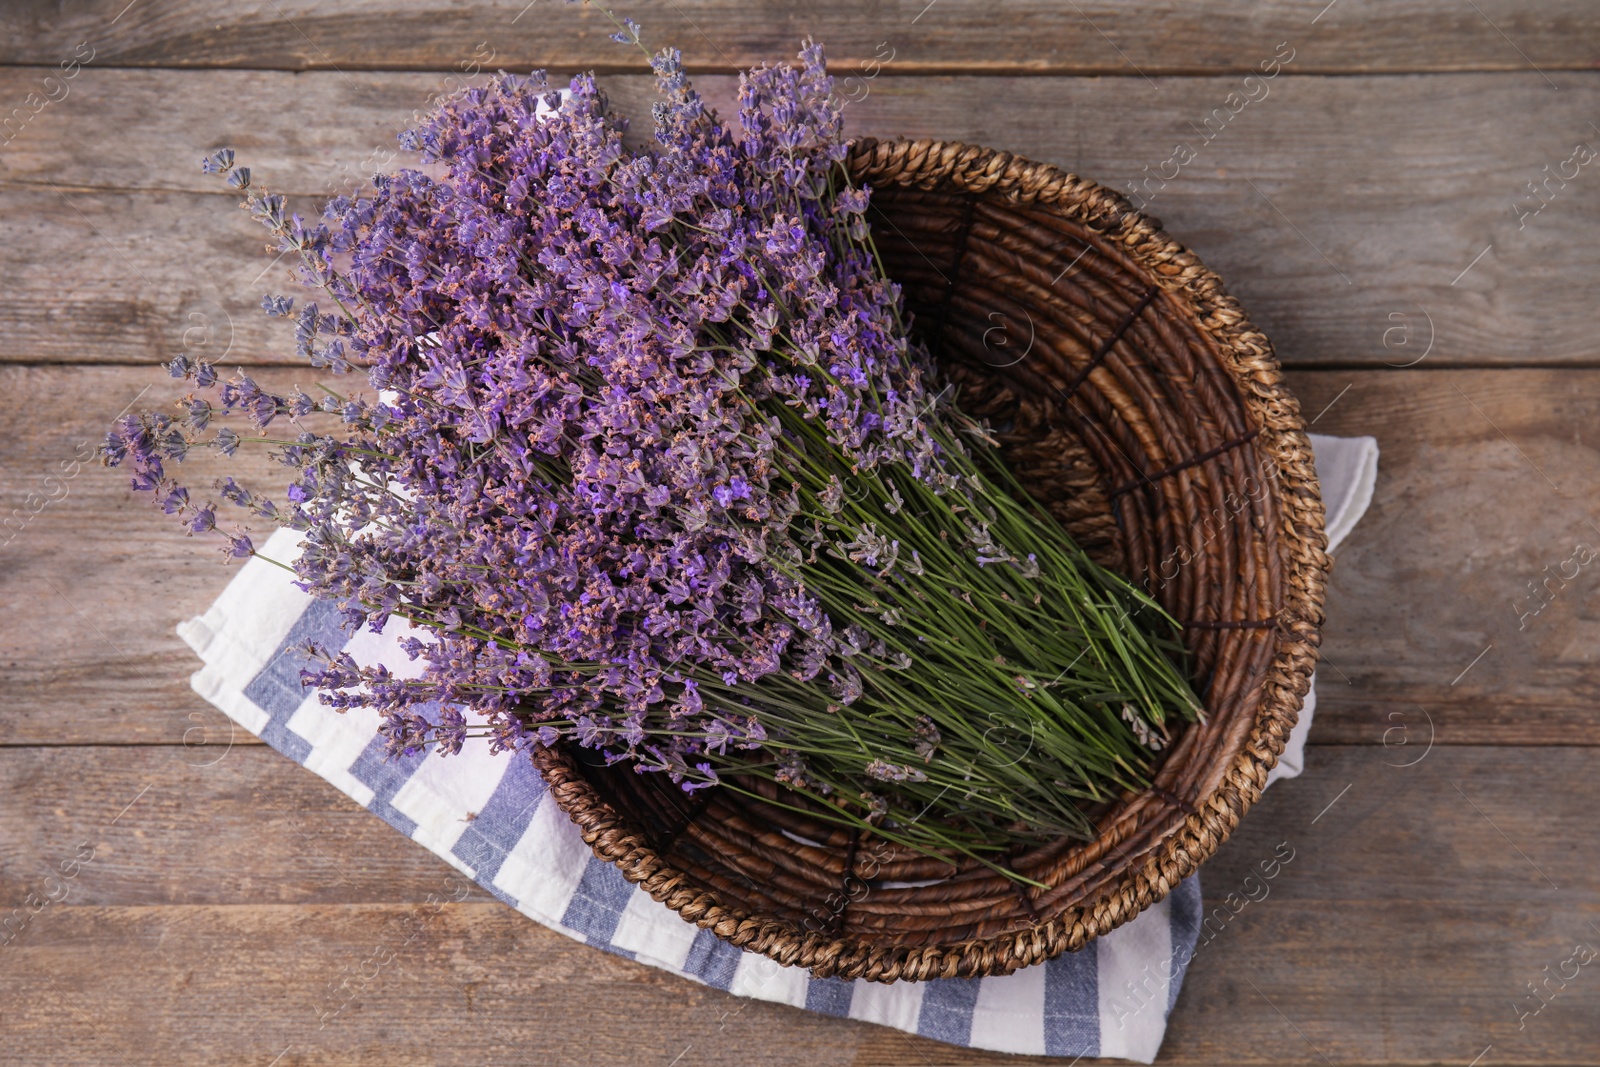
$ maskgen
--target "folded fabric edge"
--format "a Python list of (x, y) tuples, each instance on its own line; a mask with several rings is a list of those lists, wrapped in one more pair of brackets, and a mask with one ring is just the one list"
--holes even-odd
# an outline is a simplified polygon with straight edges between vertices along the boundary
[(207, 653), (211, 643), (221, 632), (219, 626), (212, 620), (216, 609), (215, 605), (202, 615), (190, 618), (179, 623), (176, 629), (178, 635), (204, 662), (208, 660)]
[[(1326, 534), (1330, 553), (1338, 548), (1364, 516), (1369, 507), (1375, 490), (1380, 452), (1376, 438), (1371, 436), (1335, 437), (1309, 434), (1324, 496)], [(1329, 492), (1336, 483), (1337, 491)]]

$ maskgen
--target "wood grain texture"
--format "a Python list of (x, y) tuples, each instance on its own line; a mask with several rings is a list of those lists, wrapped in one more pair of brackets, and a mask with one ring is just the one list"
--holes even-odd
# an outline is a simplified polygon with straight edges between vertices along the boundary
[[(1375, 435), (1381, 448), (1378, 485), (1371, 508), (1335, 561), (1327, 607), (1329, 621), (1318, 680), (1320, 736), (1381, 743), (1390, 727), (1407, 726), (1412, 744), (1432, 730), (1441, 742), (1462, 736), (1504, 744), (1593, 743), (1600, 738), (1600, 678), (1594, 669), (1600, 650), (1600, 560), (1600, 517), (1592, 489), (1600, 480), (1600, 390), (1595, 372), (1536, 370), (1481, 372), (1428, 370), (1426, 361), (1414, 370), (1300, 373), (1290, 378), (1317, 433)], [(1401, 744), (1408, 734), (1397, 731), (1388, 740)]]
[[(788, 54), (807, 33), (822, 39), (845, 70), (873, 58), (883, 41), (895, 46), (895, 66), (918, 72), (1027, 71), (1041, 73), (1127, 75), (1249, 69), (1284, 39), (1304, 40), (1314, 52), (1307, 65), (1320, 72), (1557, 69), (1594, 66), (1593, 39), (1600, 25), (1592, 6), (1567, 0), (1530, 7), (1510, 0), (1485, 0), (1469, 5), (1440, 0), (1399, 4), (1352, 0), (1324, 3), (1166, 0), (1129, 5), (1100, 0), (1061, 5), (1039, 0), (881, 0), (794, 5), (772, 0), (693, 0), (655, 6), (633, 0), (614, 4), (616, 12), (642, 20), (649, 46), (676, 45), (694, 67), (727, 70)], [(97, 64), (129, 66), (313, 69), (452, 69), (476, 55), (511, 69), (537, 66), (614, 67), (638, 61), (608, 38), (614, 27), (594, 10), (547, 0), (354, 2), (331, 7), (306, 0), (278, 0), (263, 6), (214, 5), (192, 0), (100, 0), (65, 11), (42, 0), (17, 0), (0, 17), (0, 63), (50, 63), (82, 42), (93, 43)]]
[[(1582, 941), (1600, 947), (1592, 745), (1600, 744), (1596, 563), (1570, 570), (1577, 544), (1599, 548), (1600, 370), (1592, 323), (1600, 186), (1595, 167), (1531, 193), (1583, 143), (1600, 145), (1600, 8), (1580, 0), (1145, 1), (928, 0), (676, 0), (622, 5), (656, 43), (678, 44), (708, 97), (725, 108), (738, 66), (788, 55), (807, 31), (826, 41), (854, 133), (968, 139), (1061, 165), (1140, 198), (1216, 270), (1274, 340), (1317, 432), (1377, 435), (1383, 450), (1378, 495), (1332, 573), (1317, 723), (1304, 777), (1275, 785), (1203, 874), (1217, 936), (1195, 959), (1160, 1060), (1176, 1064), (1583, 1064), (1600, 1048), (1600, 990), (1589, 966), (1520, 1029), (1516, 1005)], [(396, 162), (394, 133), (430, 95), (466, 82), (474, 69), (601, 68), (614, 101), (639, 115), (650, 86), (592, 11), (544, 0), (368, 0), (222, 5), (185, 0), (13, 0), (0, 15), (0, 486), (0, 797), (0, 917), (51, 886), (84, 842), (95, 857), (0, 949), (0, 1061), (47, 1064), (927, 1064), (1063, 1063), (963, 1051), (868, 1025), (731, 997), (571, 942), (516, 915), (326, 785), (230, 726), (187, 687), (196, 661), (172, 628), (209, 604), (230, 574), (212, 547), (191, 539), (81, 455), (122, 407), (180, 392), (150, 366), (184, 350), (230, 363), (288, 363), (289, 333), (255, 310), (261, 294), (286, 287), (255, 230), (195, 162), (225, 144), (303, 210)], [(1226, 919), (1251, 870), (1285, 840), (1297, 851), (1266, 897)], [(1226, 113), (1246, 74), (1285, 46), (1294, 51), (1266, 97)], [(274, 473), (260, 456), (230, 466), (195, 460), (192, 478)], [(1165, 185), (1179, 143), (1198, 150)], [(309, 375), (286, 367), (260, 375), (277, 385)], [(59, 65), (93, 56), (70, 80)]]
[[(1315, 741), (1397, 746), (1406, 743), (1600, 744), (1600, 685), (1594, 668), (1600, 628), (1595, 612), (1600, 563), (1564, 565), (1580, 542), (1600, 550), (1600, 513), (1586, 492), (1600, 477), (1600, 371), (1429, 370), (1427, 362), (1412, 370), (1297, 371), (1289, 378), (1317, 432), (1376, 435), (1383, 453), (1373, 508), (1336, 559), (1330, 587)], [(201, 741), (224, 724), (186, 685), (198, 662), (172, 631), (179, 621), (204, 611), (231, 575), (215, 545), (181, 534), (172, 520), (126, 490), (122, 474), (87, 463), (59, 483), (44, 480), (96, 439), (130, 400), (153, 406), (183, 391), (156, 368), (12, 366), (0, 369), (0, 417), (21, 432), (0, 438), (0, 524), (11, 518), (0, 547), (0, 647), (8, 682), (8, 730), (0, 744), (181, 741)], [(201, 489), (225, 472), (262, 486), (282, 485), (262, 457), (231, 462), (202, 456), (188, 461), (186, 472)], [(280, 369), (260, 374), (263, 383), (310, 385), (313, 376)], [(1533, 600), (1528, 583), (1547, 579), (1544, 599)]]
[[(1600, 144), (1600, 73), (1553, 74), (1559, 92), (1537, 74), (1311, 78), (1282, 74), (1268, 84), (1269, 94), (1225, 122), (1209, 117), (1240, 87), (1239, 78), (1131, 79), (879, 77), (845, 113), (854, 133), (983, 142), (1066, 168), (1129, 192), (1222, 276), (1290, 365), (1402, 365), (1430, 342), (1434, 364), (1596, 363), (1600, 359), (1585, 301), (1600, 270), (1600, 243), (1583, 238), (1585, 221), (1600, 217), (1600, 163), (1566, 166), (1577, 142)], [(232, 144), (260, 183), (291, 194), (298, 209), (313, 214), (329, 193), (359, 189), (373, 170), (403, 166), (393, 135), (443, 82), (436, 74), (110, 71), (82, 70), (66, 98), (31, 117), (0, 155), (0, 209), (9, 221), (0, 267), (10, 282), (0, 297), (0, 361), (154, 362), (207, 335), (245, 363), (292, 359), (292, 348), (271, 335), (257, 307), (263, 293), (298, 287), (262, 250), (265, 239), (215, 178), (198, 173), (202, 154)], [(616, 76), (606, 82), (623, 110), (647, 116), (648, 81)], [(25, 94), (39, 70), (0, 70), (0, 100)], [(706, 77), (702, 88), (725, 108), (733, 100), (733, 78)], [(1518, 215), (1543, 202), (1526, 187), (1564, 167), (1573, 180), (1552, 179), (1539, 214)], [(1400, 343), (1398, 314), (1415, 321), (1409, 349)], [(1186, 167), (1170, 162), (1179, 143), (1199, 153)]]
[[(154, 741), (207, 743), (227, 734), (226, 719), (190, 691), (188, 679), (200, 662), (173, 632), (177, 622), (203, 612), (232, 575), (215, 544), (185, 536), (171, 519), (128, 490), (126, 475), (85, 460), (119, 413), (131, 405), (162, 407), (185, 390), (156, 368), (10, 367), (1, 372), (0, 411), (12, 427), (29, 427), (16, 435), (0, 435), (0, 475), (5, 485), (0, 523), (0, 667), (6, 675), (8, 742)], [(234, 461), (199, 453), (184, 462), (183, 473), (200, 492), (229, 473), (265, 485), (278, 471), (259, 448), (247, 448)], [(283, 370), (260, 378), (282, 388), (298, 380), (310, 388), (314, 377)]]
[[(459, 876), (290, 762), (257, 747), (198, 771), (159, 746), (0, 752), (0, 783), (21, 803), (0, 813), (1, 903), (9, 911), (82, 841), (94, 842), (96, 856), (0, 950), (8, 1054), (22, 1062), (265, 1063), (288, 1048), (281, 1063), (660, 1063), (737, 1064), (990, 1064), (1044, 1062), (957, 1050), (873, 1027), (727, 996), (572, 942), (459, 885)], [(1583, 749), (1442, 748), (1409, 769), (1385, 765), (1380, 748), (1316, 748), (1304, 777), (1275, 785), (1202, 875), (1213, 933), (1196, 954), (1161, 1059), (1172, 1064), (1465, 1063), (1492, 1042), (1492, 1063), (1569, 1063), (1600, 1039), (1600, 987), (1585, 970), (1520, 1030), (1513, 1003), (1581, 943), (1600, 944), (1590, 821), (1600, 790)], [(1272, 879), (1261, 879), (1262, 861), (1290, 853)], [(112, 816), (147, 785), (120, 821)]]
[[(0, 750), (0, 790), (8, 799), (0, 818), (0, 915), (23, 905), (30, 891), (75, 905), (343, 905), (424, 901), (429, 893), (455, 900), (490, 901), (492, 896), (421, 847), (408, 844), (394, 830), (318, 777), (237, 729), (232, 735), (223, 727), (207, 745), (12, 747)], [(87, 855), (75, 878), (62, 879), (62, 863)]]

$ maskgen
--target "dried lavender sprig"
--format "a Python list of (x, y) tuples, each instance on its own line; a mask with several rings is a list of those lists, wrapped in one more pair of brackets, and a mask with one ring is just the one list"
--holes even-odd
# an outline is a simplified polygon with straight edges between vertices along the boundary
[[(695, 98), (673, 52), (653, 59), (664, 96), (654, 152), (629, 155), (593, 81), (581, 78), (553, 117), (542, 76), (460, 94), (409, 140), (451, 171), (443, 182), (409, 171), (381, 180), (374, 198), (330, 204), (327, 225), (308, 228), (268, 194), (247, 194), (247, 205), (346, 312), (339, 320), (302, 308), (297, 341), (314, 363), (368, 362), (373, 384), (394, 397), (357, 408), (344, 436), (304, 434), (279, 450), (297, 475), (288, 520), (311, 536), (296, 572), (357, 622), (379, 627), (395, 613), (428, 624), (435, 639), (411, 647), (429, 666), (421, 681), (352, 675), (332, 666), (314, 680), (361, 687), (331, 698), (379, 707), (394, 749), (466, 739), (459, 703), (487, 713), (495, 747), (521, 749), (570, 737), (702, 789), (729, 768), (773, 777), (843, 804), (838, 817), (971, 854), (1005, 839), (1020, 812), (1032, 833), (1083, 830), (1073, 794), (1089, 800), (1140, 779), (1150, 754), (1115, 705), (1138, 702), (1146, 733), (1194, 705), (1171, 666), (1153, 683), (1136, 672), (1165, 663), (1127, 619), (1142, 610), (1049, 535), (1041, 544), (969, 461), (968, 448), (941, 424), (955, 411), (927, 387), (927, 357), (907, 345), (896, 290), (882, 278), (861, 216), (868, 196), (842, 180), (843, 138), (818, 49), (807, 48), (800, 68), (765, 68), (744, 78), (739, 132), (723, 126)], [(985, 776), (944, 813), (959, 822), (917, 821), (923, 788), (954, 770)], [(891, 521), (849, 499), (844, 481), (861, 478), (875, 509), (909, 498), (923, 522)], [(728, 737), (757, 738), (774, 760), (727, 762)], [(276, 418), (280, 401), (254, 393), (222, 405)], [(914, 685), (903, 680), (902, 662), (943, 665)], [(995, 735), (995, 723), (1028, 726), (1026, 745)], [(1048, 605), (1062, 617), (1047, 641), (1036, 624)], [(935, 714), (905, 714), (919, 700)]]

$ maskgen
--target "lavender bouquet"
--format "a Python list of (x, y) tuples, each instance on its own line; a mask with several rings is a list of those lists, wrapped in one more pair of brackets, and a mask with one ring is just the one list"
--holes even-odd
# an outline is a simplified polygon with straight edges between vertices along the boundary
[[(376, 178), (371, 196), (334, 199), (310, 225), (223, 152), (209, 158), (318, 294), (313, 303), (268, 297), (266, 312), (294, 318), (298, 353), (333, 376), (364, 369), (371, 391), (268, 392), (242, 370), (223, 381), (212, 366), (179, 355), (168, 369), (197, 386), (176, 412), (126, 415), (109, 434), (103, 455), (195, 534), (218, 529), (217, 503), (193, 496), (168, 470), (194, 449), (266, 448), (292, 473), (281, 504), (227, 479), (216, 496), (256, 519), (304, 531), (304, 551), (291, 567), (304, 590), (337, 603), (351, 627), (381, 628), (395, 615), (421, 628), (404, 644), (423, 671), (405, 678), (325, 653), (303, 679), (334, 706), (376, 708), (390, 751), (457, 750), (474, 735), (505, 753), (573, 743), (694, 789), (753, 791), (764, 778), (786, 802), (920, 850), (984, 859), (1043, 836), (1090, 836), (1092, 807), (1145, 784), (1158, 752), (1200, 708), (1173, 656), (1172, 621), (1124, 580), (1093, 564), (1009, 476), (986, 429), (966, 417), (909, 331), (896, 286), (882, 275), (866, 215), (871, 191), (852, 184), (842, 165), (848, 145), (820, 46), (806, 45), (797, 62), (744, 73), (736, 125), (706, 108), (671, 50), (650, 57), (660, 93), (648, 147), (625, 146), (625, 125), (587, 74), (558, 95), (540, 73), (452, 95), (400, 142), (428, 167)], [(255, 555), (248, 529), (228, 525), (228, 554)], [(638, 27), (623, 22), (619, 38), (637, 45)]]

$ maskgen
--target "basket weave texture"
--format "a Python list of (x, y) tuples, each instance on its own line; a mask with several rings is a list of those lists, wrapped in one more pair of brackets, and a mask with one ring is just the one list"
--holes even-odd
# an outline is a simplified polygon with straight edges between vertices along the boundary
[(555, 798), (597, 854), (684, 918), (743, 948), (824, 976), (882, 981), (1000, 975), (1082, 947), (1161, 899), (1225, 841), (1260, 792), (1297, 718), (1315, 664), (1328, 563), (1322, 502), (1298, 404), (1285, 388), (1271, 347), (1212, 272), (1116, 193), (1050, 166), (963, 143), (862, 140), (846, 163), (857, 181), (873, 187), (873, 235), (888, 272), (902, 287), (916, 330), (960, 389), (962, 409), (990, 420), (1019, 479), (1096, 558), (1141, 582), (1184, 627), (1193, 677), (1208, 714), (1170, 746), (1150, 788), (1097, 812), (1094, 841), (1058, 840), (1008, 858), (1012, 866), (1050, 889), (1024, 887), (970, 861), (955, 867), (801, 814), (715, 788), (687, 797), (662, 776), (595, 767), (584, 752), (557, 746), (534, 757)]

